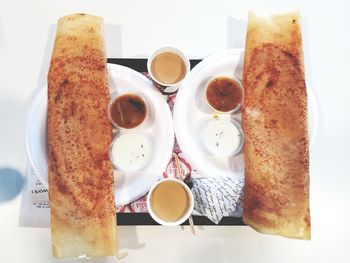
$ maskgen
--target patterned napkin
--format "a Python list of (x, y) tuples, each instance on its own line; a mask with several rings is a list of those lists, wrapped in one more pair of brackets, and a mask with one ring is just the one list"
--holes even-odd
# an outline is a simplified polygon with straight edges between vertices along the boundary
[(243, 186), (243, 179), (236, 179), (232, 177), (222, 177), (220, 178), (206, 178), (194, 179), (193, 182), (192, 192), (194, 196), (194, 209), (203, 215), (207, 217), (217, 225), (223, 217), (228, 216), (233, 216), (238, 217), (242, 216), (242, 208)]

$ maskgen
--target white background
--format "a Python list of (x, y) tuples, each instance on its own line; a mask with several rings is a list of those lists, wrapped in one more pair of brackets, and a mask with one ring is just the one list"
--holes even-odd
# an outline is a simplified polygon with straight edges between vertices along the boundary
[[(54, 37), (56, 20), (61, 16), (76, 12), (86, 12), (104, 17), (106, 25), (106, 35), (107, 57), (147, 57), (153, 49), (170, 44), (181, 48), (193, 58), (201, 58), (217, 51), (229, 48), (243, 47), (244, 43), (247, 12), (251, 9), (270, 12), (299, 9), (302, 14), (306, 75), (307, 80), (316, 95), (320, 115), (319, 129), (311, 156), (311, 195), (312, 241), (300, 241), (259, 234), (248, 227), (199, 227), (197, 236), (192, 236), (189, 229), (157, 227), (119, 227), (119, 246), (130, 253), (122, 262), (235, 262), (350, 262), (350, 233), (349, 229), (350, 191), (349, 151), (350, 141), (350, 51), (350, 12), (350, 5), (343, 1), (240, 1), (227, 0), (207, 1), (171, 1), (161, 0), (155, 1), (117, 0), (108, 1), (98, 0), (59, 0), (55, 1), (41, 0), (0, 0), (0, 176), (4, 176), (3, 171), (9, 168), (23, 174), (26, 166), (24, 129), (28, 97), (33, 91), (45, 83)], [(51, 258), (50, 229), (22, 228), (18, 226), (20, 194), (13, 199), (0, 202), (0, 263), (15, 262), (58, 262)], [(0, 188), (15, 189), (19, 180), (11, 180)]]

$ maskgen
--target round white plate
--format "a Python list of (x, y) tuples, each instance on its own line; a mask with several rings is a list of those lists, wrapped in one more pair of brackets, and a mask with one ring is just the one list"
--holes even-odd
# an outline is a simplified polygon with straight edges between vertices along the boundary
[[(182, 86), (179, 90), (176, 99), (173, 111), (174, 125), (176, 137), (180, 147), (187, 160), (191, 163), (201, 176), (208, 177), (233, 176), (237, 178), (243, 178), (244, 167), (243, 154), (241, 153), (232, 158), (224, 158), (211, 155), (203, 148), (203, 144), (200, 140), (200, 135), (203, 131), (203, 123), (214, 116), (213, 112), (205, 102), (204, 89), (207, 82), (214, 77), (220, 75), (233, 75), (241, 80), (243, 67), (243, 57), (244, 53), (242, 49), (232, 49), (217, 53), (206, 58), (193, 68), (186, 78)], [(312, 92), (308, 88), (308, 110), (310, 142), (311, 147), (316, 134), (318, 119), (316, 101)], [(233, 115), (219, 115), (219, 118), (233, 118), (241, 122), (241, 113), (239, 112)]]
[[(138, 72), (123, 66), (112, 64), (108, 64), (110, 92), (134, 92), (141, 93), (145, 98), (150, 108), (151, 116), (149, 124), (142, 128), (140, 132), (145, 133), (150, 136), (152, 142), (152, 159), (142, 171), (138, 172), (115, 172), (116, 188), (116, 197), (117, 205), (125, 205), (137, 199), (146, 194), (154, 183), (161, 178), (164, 171), (172, 155), (172, 151), (174, 142), (174, 133), (171, 113), (165, 99), (153, 85), (151, 81)], [(47, 86), (39, 90), (32, 103), (28, 115), (26, 132), (27, 152), (34, 172), (41, 178), (43, 183), (48, 185), (48, 160), (47, 127)]]

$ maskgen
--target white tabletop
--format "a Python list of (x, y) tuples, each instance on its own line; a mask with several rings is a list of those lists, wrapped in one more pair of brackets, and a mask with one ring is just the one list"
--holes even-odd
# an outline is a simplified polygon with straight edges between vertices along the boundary
[[(311, 205), (312, 241), (301, 241), (260, 234), (248, 227), (199, 227), (197, 236), (192, 236), (189, 229), (157, 227), (119, 227), (119, 246), (130, 253), (122, 262), (235, 262), (350, 262), (349, 244), (350, 238), (349, 223), (350, 185), (348, 148), (350, 144), (350, 114), (349, 107), (350, 97), (349, 74), (350, 64), (349, 5), (342, 1), (237, 1), (229, 0), (207, 1), (158, 1), (114, 0), (109, 1), (63, 0), (58, 1), (36, 0), (26, 1), (14, 0), (10, 1), (0, 0), (0, 193), (0, 262), (57, 262), (51, 257), (50, 230), (45, 228), (25, 228), (17, 226), (20, 200), (20, 190), (26, 162), (24, 129), (28, 98), (35, 89), (45, 84), (54, 38), (56, 20), (61, 16), (77, 12), (96, 14), (105, 18), (107, 57), (147, 57), (153, 49), (169, 44), (183, 49), (193, 58), (201, 58), (217, 51), (229, 48), (244, 47), (247, 12), (252, 9), (269, 12), (300, 9), (302, 14), (305, 60), (307, 81), (315, 93), (319, 108), (319, 129), (311, 155)], [(115, 258), (107, 261), (114, 262)]]

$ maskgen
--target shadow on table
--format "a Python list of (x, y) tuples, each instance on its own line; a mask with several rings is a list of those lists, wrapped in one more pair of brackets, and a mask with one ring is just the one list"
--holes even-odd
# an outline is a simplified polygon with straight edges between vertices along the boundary
[(229, 17), (227, 21), (227, 47), (228, 49), (239, 48), (244, 48), (245, 46), (246, 30), (247, 26), (247, 22), (246, 20), (242, 20), (231, 17)]
[(3, 157), (0, 162), (0, 203), (12, 200), (21, 193), (25, 182), (22, 172), (8, 165), (6, 160), (9, 159), (16, 160), (21, 164), (25, 159), (25, 139), (24, 135), (25, 125), (25, 112), (21, 101), (14, 96), (4, 96), (0, 98), (0, 105), (5, 110), (0, 111), (1, 126), (0, 131), (1, 136), (5, 138), (0, 145), (2, 145), (0, 150)]
[(56, 28), (57, 28), (56, 24), (52, 24), (50, 27), (47, 37), (47, 42), (45, 50), (43, 54), (42, 64), (39, 75), (38, 83), (38, 87), (40, 90), (43, 86), (47, 85), (47, 77), (53, 49), (54, 45), (55, 38), (56, 32)]
[(104, 32), (105, 42), (106, 54), (107, 58), (118, 58), (122, 56), (122, 28), (120, 25), (108, 24), (108, 23), (104, 25)]
[(136, 226), (121, 226), (123, 227), (118, 227), (118, 241), (119, 249), (139, 249), (145, 247), (145, 243), (141, 243), (139, 242), (136, 230)]
[[(72, 262), (86, 263), (90, 262), (97, 263), (115, 263), (120, 261), (124, 256), (127, 261), (128, 257), (128, 253), (130, 255), (134, 253), (133, 250), (144, 248), (146, 244), (139, 243), (135, 226), (129, 226), (125, 227), (117, 227), (118, 245), (118, 256), (113, 256), (100, 259), (93, 259), (95, 260), (87, 259), (79, 259), (77, 262), (77, 259), (64, 260), (65, 263), (74, 263)], [(40, 239), (39, 243), (41, 243), (43, 253), (45, 253), (46, 260), (44, 261), (47, 263), (57, 263), (62, 261), (55, 258), (51, 255), (52, 250), (51, 245), (50, 235), (49, 231), (44, 235), (40, 235)]]
[[(247, 21), (234, 18), (233, 17), (229, 17), (227, 21), (227, 48), (230, 49), (241, 49), (243, 50), (245, 46), (246, 31), (247, 25)], [(241, 79), (242, 78), (243, 70), (244, 52), (241, 53), (238, 67), (235, 70), (234, 75), (239, 78)]]
[(2, 24), (2, 16), (0, 12), (0, 37), (1, 35), (0, 40), (0, 48), (1, 48), (3, 44), (5, 39), (4, 38), (5, 35)]
[(19, 195), (23, 187), (24, 183), (24, 178), (20, 172), (16, 170), (9, 167), (4, 167), (0, 168), (0, 202), (3, 202), (8, 201), (13, 199), (18, 195)]

